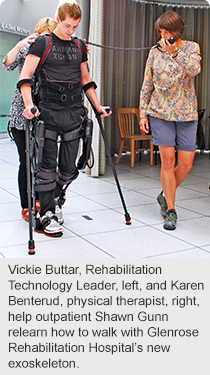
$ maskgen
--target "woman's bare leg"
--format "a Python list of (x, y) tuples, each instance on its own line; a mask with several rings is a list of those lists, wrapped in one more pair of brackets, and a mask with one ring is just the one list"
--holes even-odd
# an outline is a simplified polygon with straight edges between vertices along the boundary
[(175, 163), (175, 151), (174, 147), (163, 146), (159, 146), (160, 153), (161, 159), (161, 182), (165, 197), (168, 205), (168, 209), (175, 209), (175, 201), (176, 189), (186, 178), (190, 170), (192, 169), (195, 152), (193, 151), (188, 151), (178, 150), (178, 164), (174, 169)]
[(176, 182), (176, 187), (178, 187), (186, 178), (189, 172), (192, 168), (195, 155), (195, 151), (188, 151), (178, 150), (178, 164), (174, 171), (175, 172)]
[(168, 209), (174, 209), (175, 207), (175, 197), (177, 184), (176, 181), (175, 168), (174, 170), (175, 164), (175, 148), (170, 146), (159, 146), (160, 153), (161, 159), (161, 179), (162, 189), (163, 189), (166, 200), (167, 201)]

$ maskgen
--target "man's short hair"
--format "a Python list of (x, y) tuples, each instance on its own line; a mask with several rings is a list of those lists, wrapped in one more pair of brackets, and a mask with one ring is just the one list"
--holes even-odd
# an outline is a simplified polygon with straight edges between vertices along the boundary
[(58, 15), (60, 20), (63, 21), (67, 18), (65, 17), (68, 16), (76, 20), (81, 19), (82, 15), (82, 12), (80, 7), (75, 0), (71, 3), (64, 3), (63, 5), (59, 6), (58, 11)]

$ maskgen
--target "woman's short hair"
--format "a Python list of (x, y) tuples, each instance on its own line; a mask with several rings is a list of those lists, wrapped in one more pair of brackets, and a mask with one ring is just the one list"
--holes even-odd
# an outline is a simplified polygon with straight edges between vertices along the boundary
[(72, 18), (76, 20), (81, 19), (82, 17), (82, 12), (80, 7), (75, 0), (70, 3), (64, 3), (63, 5), (59, 6), (58, 11), (58, 15), (60, 20), (63, 21), (65, 20), (67, 15)]
[(42, 33), (47, 30), (48, 30), (50, 34), (50, 32), (54, 31), (57, 26), (57, 22), (52, 18), (50, 17), (47, 17), (40, 19), (37, 24), (35, 28), (35, 32), (36, 32), (40, 35)]
[(174, 36), (175, 40), (176, 40), (182, 37), (185, 28), (185, 24), (183, 18), (177, 13), (171, 10), (164, 13), (156, 20), (155, 25), (156, 28), (159, 35), (160, 37), (160, 31), (164, 29), (165, 30), (170, 31), (173, 36)]

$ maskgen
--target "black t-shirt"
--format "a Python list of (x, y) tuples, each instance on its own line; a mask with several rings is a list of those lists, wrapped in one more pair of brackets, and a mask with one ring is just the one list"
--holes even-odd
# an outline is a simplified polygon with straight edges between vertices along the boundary
[[(46, 74), (46, 78), (53, 81), (61, 81), (76, 82), (81, 81), (81, 76), (80, 63), (87, 61), (87, 53), (85, 45), (83, 41), (80, 41), (81, 47), (81, 53), (79, 48), (73, 38), (69, 41), (63, 40), (59, 38), (53, 33), (51, 33), (52, 39), (52, 47), (50, 52), (45, 62), (42, 67)], [(31, 54), (42, 58), (45, 47), (45, 40), (46, 36), (39, 36), (35, 41), (30, 47), (29, 54)]]

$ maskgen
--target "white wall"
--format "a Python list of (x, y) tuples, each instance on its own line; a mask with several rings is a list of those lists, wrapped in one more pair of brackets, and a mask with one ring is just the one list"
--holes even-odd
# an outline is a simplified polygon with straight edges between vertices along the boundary
[[(24, 28), (28, 30), (32, 33), (39, 19), (45, 17), (55, 17), (56, 10), (59, 3), (63, 3), (66, 1), (64, 0), (9, 0), (5, 0), (0, 2), (0, 22), (1, 22)], [(80, 6), (82, 10), (83, 17), (77, 31), (76, 35), (81, 38), (87, 38), (88, 34), (89, 22), (89, 0), (79, 0), (77, 1)]]

